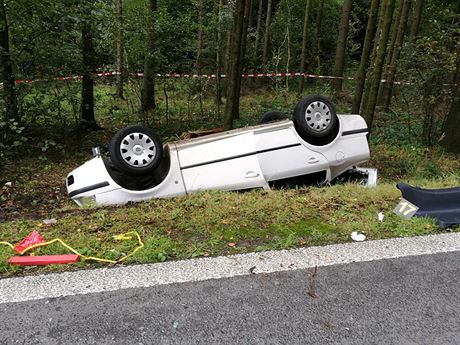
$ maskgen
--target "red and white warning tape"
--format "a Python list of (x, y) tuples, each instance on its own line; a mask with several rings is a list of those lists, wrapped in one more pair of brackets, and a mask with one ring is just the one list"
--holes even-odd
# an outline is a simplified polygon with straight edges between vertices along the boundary
[[(356, 78), (350, 77), (340, 77), (319, 75), (297, 72), (287, 72), (275, 73), (243, 73), (241, 78), (264, 78), (268, 77), (273, 78), (296, 77), (319, 79), (332, 79), (353, 80)], [(156, 77), (161, 78), (186, 78), (209, 79), (216, 78), (216, 74), (208, 73), (210, 74), (194, 74), (180, 73), (172, 72), (174, 73), (156, 74)], [(82, 80), (84, 76), (78, 75), (76, 76), (59, 77), (46, 79), (24, 80), (16, 80), (15, 84), (30, 84), (38, 82), (57, 81)], [(95, 77), (109, 77), (119, 75), (121, 72), (109, 71), (107, 72), (99, 72), (94, 74)], [(412, 85), (412, 83), (403, 81), (396, 81), (392, 84), (399, 85)], [(138, 77), (143, 77), (143, 73), (136, 73), (132, 74)], [(220, 78), (226, 78), (227, 74), (221, 74)], [(380, 81), (383, 83), (387, 82), (384, 78)], [(450, 84), (442, 84), (445, 86), (453, 86)], [(2, 87), (4, 83), (0, 83), (0, 87)]]

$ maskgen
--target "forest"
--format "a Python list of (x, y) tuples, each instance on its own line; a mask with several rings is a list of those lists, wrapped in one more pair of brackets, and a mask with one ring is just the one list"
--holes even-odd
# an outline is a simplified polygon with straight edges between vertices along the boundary
[[(2, 70), (2, 96), (0, 100), (0, 150), (4, 157), (15, 151), (28, 150), (27, 133), (62, 126), (83, 129), (109, 128), (121, 123), (138, 122), (163, 128), (179, 124), (185, 119), (189, 126), (221, 126), (226, 129), (245, 124), (244, 119), (271, 107), (289, 111), (292, 102), (303, 94), (320, 92), (332, 97), (342, 111), (362, 114), (373, 132), (391, 132), (393, 119), (405, 128), (398, 128), (428, 146), (439, 143), (449, 151), (460, 152), (460, 144), (456, 129), (459, 116), (459, 91), (457, 83), (460, 57), (459, 25), (460, 1), (416, 0), (347, 1), (327, 0), (246, 0), (242, 1), (206, 0), (175, 1), (163, 0), (38, 1), (2, 0), (0, 4), (0, 54)], [(41, 148), (59, 144), (50, 138), (43, 141)], [(243, 96), (253, 97), (252, 108), (245, 106)]]
[[(58, 224), (46, 230), (52, 235), (68, 239), (88, 253), (117, 257), (109, 242), (101, 241), (102, 237), (131, 229), (138, 230), (145, 239), (148, 250), (130, 258), (130, 262), (148, 262), (208, 255), (342, 242), (348, 240), (350, 232), (359, 228), (371, 239), (436, 233), (438, 228), (431, 220), (421, 219), (408, 222), (386, 212), (386, 223), (377, 222), (376, 214), (394, 207), (400, 195), (394, 184), (399, 180), (428, 187), (457, 186), (460, 176), (460, 136), (457, 127), (460, 122), (460, 0), (181, 0), (0, 0), (0, 234), (2, 238), (20, 239), (36, 227), (40, 219), (57, 218)], [(90, 158), (91, 147), (99, 146), (105, 155), (107, 146), (116, 131), (129, 124), (140, 124), (150, 127), (166, 142), (187, 138), (190, 132), (225, 130), (257, 124), (265, 112), (275, 110), (291, 116), (298, 101), (308, 95), (323, 95), (332, 100), (340, 114), (361, 114), (368, 124), (371, 159), (366, 165), (379, 169), (379, 181), (376, 189), (358, 189), (352, 184), (247, 193), (207, 193), (170, 200), (154, 200), (124, 208), (81, 210), (68, 198), (65, 182), (68, 173)], [(0, 272), (11, 274), (11, 267), (0, 263)]]

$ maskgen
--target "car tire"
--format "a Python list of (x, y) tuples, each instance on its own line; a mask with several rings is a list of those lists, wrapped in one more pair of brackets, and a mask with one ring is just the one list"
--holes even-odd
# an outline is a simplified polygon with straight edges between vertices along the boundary
[(326, 98), (320, 95), (312, 95), (303, 98), (296, 106), (294, 111), (293, 120), (296, 130), (303, 139), (309, 143), (315, 145), (325, 145), (333, 141), (337, 135), (339, 130), (339, 123), (334, 104)]
[(269, 111), (265, 113), (264, 113), (258, 123), (261, 124), (262, 124), (279, 121), (283, 120), (288, 119), (288, 116), (287, 116), (283, 113), (279, 111)]
[(112, 163), (118, 170), (126, 174), (136, 176), (151, 173), (160, 163), (163, 156), (163, 146), (159, 137), (150, 129), (143, 126), (136, 125), (124, 128), (116, 133), (110, 142), (109, 151)]

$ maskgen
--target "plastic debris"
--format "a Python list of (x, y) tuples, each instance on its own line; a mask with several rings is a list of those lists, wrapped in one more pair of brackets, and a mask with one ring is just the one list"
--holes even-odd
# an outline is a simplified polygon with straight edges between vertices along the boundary
[(75, 254), (69, 254), (65, 255), (55, 255), (33, 256), (16, 256), (12, 257), (8, 260), (9, 264), (13, 265), (30, 266), (36, 266), (40, 265), (40, 266), (52, 264), (67, 264), (77, 262), (80, 260), (80, 256)]
[(34, 245), (45, 242), (41, 235), (35, 230), (34, 230), (29, 234), (13, 249), (17, 252), (21, 254), (25, 252), (27, 248), (28, 248)]
[(356, 231), (353, 231), (350, 236), (353, 241), (360, 242), (364, 241), (366, 238), (367, 237), (363, 234)]
[(381, 222), (383, 222), (385, 216), (384, 216), (383, 212), (379, 212), (378, 215), (378, 220)]
[(0, 241), (0, 245), (5, 245), (22, 255), (35, 249), (36, 248), (58, 243), (74, 254), (36, 256), (32, 254), (29, 256), (13, 257), (9, 262), (10, 264), (23, 265), (42, 265), (62, 263), (70, 263), (78, 261), (81, 258), (86, 260), (90, 260), (114, 264), (120, 263), (136, 253), (144, 247), (144, 244), (139, 234), (135, 231), (128, 232), (114, 237), (115, 240), (123, 241), (126, 240), (137, 240), (138, 245), (127, 254), (119, 252), (124, 256), (116, 260), (83, 255), (59, 238), (54, 239), (46, 242), (36, 230), (34, 230), (15, 247), (12, 243), (4, 241)]
[(42, 220), (44, 221), (42, 222), (46, 225), (52, 225), (57, 223), (57, 220), (53, 218), (49, 219)]
[(13, 185), (13, 183), (11, 182), (6, 182), (5, 185), (7, 187), (12, 187)]

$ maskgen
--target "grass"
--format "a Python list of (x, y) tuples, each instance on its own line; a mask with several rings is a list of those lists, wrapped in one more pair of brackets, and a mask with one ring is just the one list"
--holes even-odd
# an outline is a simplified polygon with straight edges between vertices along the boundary
[[(243, 192), (208, 192), (170, 199), (157, 199), (146, 202), (119, 207), (79, 209), (66, 195), (64, 180), (67, 173), (89, 158), (90, 147), (98, 145), (104, 147), (118, 127), (134, 121), (134, 114), (123, 118), (126, 104), (111, 97), (112, 87), (98, 87), (99, 113), (106, 114), (98, 120), (108, 129), (96, 132), (85, 132), (71, 126), (61, 126), (57, 124), (25, 133), (36, 144), (48, 138), (57, 144), (44, 151), (37, 145), (29, 145), (20, 154), (12, 155), (0, 176), (0, 241), (18, 242), (36, 228), (46, 240), (58, 237), (86, 255), (115, 259), (125, 254), (136, 245), (135, 241), (115, 242), (111, 236), (130, 231), (139, 231), (146, 247), (128, 259), (127, 264), (145, 263), (277, 249), (291, 248), (347, 242), (352, 231), (362, 231), (370, 240), (386, 238), (432, 234), (441, 232), (432, 219), (415, 218), (406, 221), (391, 213), (400, 198), (400, 193), (395, 187), (396, 181), (401, 180), (426, 187), (458, 186), (460, 175), (460, 161), (436, 147), (426, 148), (412, 140), (388, 140), (378, 133), (371, 143), (372, 160), (365, 165), (379, 168), (379, 185), (375, 188), (366, 188), (353, 184), (273, 190), (269, 192), (258, 190)], [(155, 125), (164, 139), (173, 138), (183, 130), (218, 127), (221, 118), (208, 112), (200, 117), (196, 99), (188, 107), (186, 99), (170, 104), (168, 118), (164, 112), (164, 103), (160, 103)], [(256, 123), (262, 112), (272, 109), (290, 111), (298, 98), (293, 92), (265, 90), (244, 95), (241, 100), (242, 114), (237, 126)], [(88, 261), (64, 266), (32, 267), (13, 267), (6, 263), (12, 252), (7, 246), (0, 246), (0, 277), (44, 272), (97, 267), (104, 265)], [(66, 249), (54, 246), (35, 250), (35, 254), (49, 254), (66, 253)], [(57, 224), (49, 226), (43, 224), (43, 219), (56, 218)], [(339, 105), (339, 112), (346, 112), (350, 105), (345, 102)], [(377, 216), (379, 212), (385, 213), (385, 221), (379, 222)], [(205, 104), (208, 110), (212, 107), (212, 100), (208, 97)], [(309, 93), (324, 93), (320, 86)], [(404, 139), (401, 129), (395, 123), (397, 133)], [(13, 187), (3, 186), (6, 181), (13, 181)], [(170, 90), (178, 96), (183, 90)], [(62, 107), (68, 107), (63, 100)]]
[[(433, 220), (416, 218), (406, 221), (393, 214), (392, 210), (398, 201), (400, 194), (393, 184), (385, 183), (375, 188), (367, 188), (354, 184), (335, 185), (324, 187), (304, 187), (286, 190), (235, 192), (209, 192), (171, 199), (156, 199), (146, 202), (127, 206), (77, 210), (68, 204), (69, 213), (51, 212), (47, 215), (58, 220), (55, 225), (47, 226), (39, 219), (17, 219), (0, 223), (0, 237), (16, 244), (31, 231), (36, 228), (47, 240), (58, 237), (87, 255), (99, 256), (114, 259), (135, 246), (135, 241), (119, 243), (113, 241), (111, 236), (133, 230), (140, 232), (146, 247), (128, 259), (126, 263), (146, 263), (206, 256), (222, 255), (274, 249), (279, 249), (347, 242), (352, 231), (362, 231), (369, 240), (396, 237), (432, 234), (440, 232)], [(6, 247), (0, 249), (0, 275), (7, 276), (28, 272), (68, 269), (63, 267), (27, 268), (9, 266), (6, 262), (12, 252)], [(66, 253), (64, 249), (54, 245), (50, 248), (36, 249), (36, 254)], [(72, 266), (79, 268), (101, 266), (97, 263), (83, 262)], [(380, 211), (385, 213), (385, 221), (379, 222), (377, 216)], [(439, 180), (435, 185), (445, 184)]]

